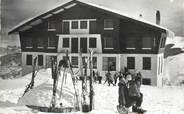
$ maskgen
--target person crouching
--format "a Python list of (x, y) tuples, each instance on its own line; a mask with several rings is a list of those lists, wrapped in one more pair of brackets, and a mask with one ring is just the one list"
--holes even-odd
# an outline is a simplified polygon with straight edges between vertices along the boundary
[(121, 78), (119, 84), (118, 83), (119, 89), (119, 97), (118, 102), (119, 100), (119, 105), (126, 113), (128, 110), (128, 108), (132, 106), (132, 112), (143, 113), (147, 111), (143, 109), (142, 110), (141, 106), (143, 99), (143, 95), (140, 91), (140, 80), (137, 79), (139, 78), (132, 77), (132, 75), (131, 74), (127, 74), (127, 75)]

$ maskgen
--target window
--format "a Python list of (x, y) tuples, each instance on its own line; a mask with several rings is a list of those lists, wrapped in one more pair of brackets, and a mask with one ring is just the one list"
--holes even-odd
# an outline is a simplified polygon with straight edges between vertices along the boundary
[(80, 29), (87, 29), (87, 21), (80, 21)]
[(96, 38), (89, 38), (89, 48), (96, 48)]
[(38, 55), (38, 66), (43, 66), (43, 55)]
[(143, 70), (151, 70), (151, 57), (143, 57)]
[(90, 21), (89, 24), (89, 33), (91, 34), (95, 34), (97, 32), (97, 28), (96, 25), (97, 27), (96, 21)]
[(113, 20), (111, 19), (104, 19), (104, 29), (113, 29)]
[(83, 68), (85, 68), (85, 64), (86, 64), (88, 58), (85, 56), (82, 57)]
[(104, 37), (104, 48), (109, 49), (107, 48), (112, 49), (113, 47), (113, 38), (109, 36), (110, 37)]
[(151, 49), (154, 43), (153, 40), (154, 42), (154, 38), (150, 37), (143, 37), (142, 40), (142, 49)]
[(63, 38), (63, 48), (69, 48), (69, 38)]
[(44, 39), (43, 39), (39, 37), (37, 39), (37, 48), (43, 48), (44, 46)]
[(74, 68), (78, 68), (78, 57), (76, 56), (72, 56), (71, 59), (73, 69)]
[(27, 55), (26, 60), (26, 65), (32, 65), (32, 55)]
[(52, 30), (50, 31), (55, 30), (56, 30), (56, 21), (52, 21), (54, 20), (48, 22), (48, 30)]
[(160, 48), (164, 48), (165, 46), (166, 37), (162, 37), (160, 45)]
[(87, 44), (87, 38), (85, 37), (81, 37), (80, 40), (80, 48), (82, 53), (87, 53), (88, 49)]
[(72, 29), (78, 29), (78, 21), (72, 21)]
[(78, 38), (74, 38), (76, 37), (72, 38), (71, 39), (71, 53), (78, 53)]
[(57, 37), (53, 34), (49, 34), (48, 39), (48, 47), (51, 47), (54, 48), (52, 47), (56, 48), (57, 46)]
[(160, 67), (160, 73), (162, 73), (163, 65), (163, 59), (164, 58), (160, 57), (161, 61), (160, 60), (161, 66), (160, 64), (161, 69)]
[(93, 57), (93, 68), (97, 69), (97, 57)]
[(103, 66), (102, 67), (104, 71), (109, 71), (107, 70), (114, 71), (116, 70), (116, 57), (103, 57), (103, 65), (102, 63)]
[(136, 38), (132, 37), (127, 37), (126, 40), (126, 49), (136, 49), (136, 45), (137, 43)]
[(135, 57), (127, 57), (127, 68), (130, 69), (135, 69)]
[(160, 73), (160, 65), (161, 67), (160, 62), (160, 57), (157, 59), (159, 59), (158, 62), (158, 76)]
[(151, 79), (149, 78), (143, 78), (142, 80), (142, 84), (147, 85), (151, 85)]
[(33, 47), (33, 43), (32, 38), (26, 38), (26, 45), (25, 43), (26, 47), (27, 48), (32, 48)]
[(66, 21), (64, 23), (63, 21), (62, 28), (62, 33), (65, 34), (69, 34), (69, 30), (70, 32), (69, 28), (70, 30), (69, 23), (70, 22)]

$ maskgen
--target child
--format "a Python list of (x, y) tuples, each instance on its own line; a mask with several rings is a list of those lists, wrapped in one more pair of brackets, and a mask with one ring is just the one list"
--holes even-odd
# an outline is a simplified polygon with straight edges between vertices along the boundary
[(118, 98), (119, 106), (118, 104), (117, 108), (120, 113), (124, 112), (122, 113), (127, 113), (128, 111), (126, 107), (125, 107), (127, 102), (128, 96), (128, 89), (126, 83), (127, 85), (127, 82), (123, 76), (121, 77), (119, 77), (119, 83), (118, 84), (119, 88), (118, 92), (119, 96)]

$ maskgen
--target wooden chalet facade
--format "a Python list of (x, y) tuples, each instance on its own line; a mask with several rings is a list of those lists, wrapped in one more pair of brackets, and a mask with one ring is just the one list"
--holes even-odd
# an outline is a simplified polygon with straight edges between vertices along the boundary
[(87, 53), (89, 49), (94, 50), (95, 54), (93, 60), (94, 64), (94, 68), (101, 72), (102, 77), (109, 68), (112, 71), (119, 71), (125, 67), (129, 69), (135, 70), (141, 72), (143, 76), (143, 82), (148, 84), (155, 85), (161, 85), (162, 81), (164, 62), (163, 53), (166, 39), (169, 31), (161, 26), (140, 20), (135, 19), (104, 7), (89, 3), (82, 2), (77, 0), (73, 0), (56, 8), (49, 11), (31, 19), (19, 25), (11, 30), (9, 34), (15, 33), (19, 33), (21, 45), (22, 52), (22, 56), (23, 74), (31, 71), (31, 67), (34, 56), (38, 56), (38, 66), (45, 68), (50, 66), (50, 57), (55, 56), (59, 62), (65, 55), (66, 50), (68, 50), (72, 64), (74, 68), (79, 68), (79, 52), (81, 48), (84, 56), (90, 55)]

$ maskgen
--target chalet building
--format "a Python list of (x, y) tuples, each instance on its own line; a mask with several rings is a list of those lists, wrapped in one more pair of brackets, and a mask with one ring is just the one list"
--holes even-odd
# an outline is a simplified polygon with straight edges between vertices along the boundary
[(98, 5), (90, 3), (77, 0), (73, 0), (42, 14), (38, 16), (32, 18), (18, 25), (11, 30), (8, 34), (19, 33), (21, 45), (22, 54), (22, 58), (23, 74), (27, 73), (32, 71), (33, 58), (38, 56), (38, 66), (45, 68), (50, 66), (50, 58), (55, 57), (58, 61), (64, 58), (68, 49), (70, 58), (73, 68), (79, 69), (79, 52), (81, 48), (82, 50), (83, 56), (89, 56), (88, 50), (94, 50), (93, 65), (94, 69), (98, 69), (102, 76), (106, 73), (109, 68), (112, 71), (119, 71), (126, 67), (129, 69), (141, 72), (143, 77), (143, 83), (158, 86), (162, 85), (162, 81), (164, 66), (164, 60), (163, 55), (166, 38), (169, 37), (171, 32), (167, 29), (159, 25), (148, 22), (141, 19), (136, 19), (129, 16), (120, 12)]

